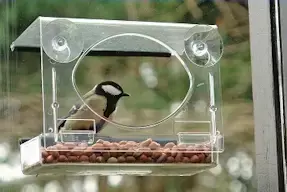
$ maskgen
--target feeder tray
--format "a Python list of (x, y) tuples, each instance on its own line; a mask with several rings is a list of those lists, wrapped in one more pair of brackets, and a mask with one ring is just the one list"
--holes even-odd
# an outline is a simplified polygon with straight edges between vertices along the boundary
[[(221, 103), (220, 70), (219, 61), (222, 55), (223, 49), (222, 40), (215, 25), (205, 25), (170, 23), (107, 20), (39, 17), (11, 44), (12, 51), (33, 52), (41, 52), (42, 89), (43, 105), (43, 133), (33, 138), (24, 138), (19, 140), (20, 147), (22, 170), (24, 174), (29, 175), (45, 174), (86, 175), (92, 174), (101, 175), (123, 174), (128, 175), (160, 175), (189, 176), (210, 169), (218, 164), (219, 154), (224, 151), (222, 128)], [(68, 90), (85, 104), (75, 81), (75, 73), (82, 59), (87, 56), (117, 56), (164, 57), (175, 58), (185, 71), (189, 79), (189, 87), (183, 100), (175, 110), (164, 118), (146, 125), (128, 125), (104, 118), (114, 129), (118, 128), (125, 131), (117, 135), (100, 135), (96, 130), (58, 131), (57, 126), (62, 117), (58, 114), (61, 104), (58, 90)], [(207, 105), (199, 113), (194, 104), (200, 101), (204, 101)], [(144, 130), (154, 130), (164, 124), (165, 128), (159, 135)], [(205, 131), (193, 128), (202, 125), (206, 127)], [(180, 129), (184, 126), (190, 129)]]

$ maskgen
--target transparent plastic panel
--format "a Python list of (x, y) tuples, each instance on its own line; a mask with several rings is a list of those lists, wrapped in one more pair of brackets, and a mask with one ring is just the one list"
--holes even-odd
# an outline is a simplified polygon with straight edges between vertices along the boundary
[[(39, 17), (13, 44), (13, 46), (25, 46), (25, 39), (30, 39), (34, 46), (39, 46), (41, 54), (43, 110), (44, 115), (42, 142), (42, 159), (39, 165), (51, 166), (76, 164), (80, 162), (88, 164), (93, 163), (98, 172), (102, 169), (110, 173), (116, 171), (112, 164), (125, 164), (121, 171), (130, 174), (141, 169), (146, 174), (168, 174), (172, 172), (186, 175), (183, 170), (189, 166), (195, 169), (189, 171), (189, 175), (201, 170), (198, 166), (213, 167), (218, 162), (218, 153), (224, 152), (224, 143), (221, 110), (220, 58), (223, 52), (222, 40), (215, 25), (203, 25), (124, 21)], [(133, 70), (127, 70), (126, 66), (132, 66)]]

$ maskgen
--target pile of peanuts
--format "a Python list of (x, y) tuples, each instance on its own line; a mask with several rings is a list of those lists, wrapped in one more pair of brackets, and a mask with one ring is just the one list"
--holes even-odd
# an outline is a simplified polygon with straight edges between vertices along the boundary
[(209, 147), (201, 145), (199, 146), (181, 144), (177, 145), (171, 141), (163, 146), (151, 139), (148, 139), (139, 143), (132, 141), (110, 142), (99, 139), (96, 143), (89, 147), (86, 143), (59, 143), (53, 146), (41, 149), (42, 153), (42, 162), (45, 164), (58, 163), (211, 163), (211, 156)]

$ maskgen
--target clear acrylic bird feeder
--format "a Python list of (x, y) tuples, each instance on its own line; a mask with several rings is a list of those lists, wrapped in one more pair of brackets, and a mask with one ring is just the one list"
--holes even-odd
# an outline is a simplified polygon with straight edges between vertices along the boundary
[[(221, 108), (220, 59), (223, 53), (222, 41), (216, 25), (208, 25), (150, 22), (85, 19), (38, 17), (13, 43), (10, 49), (18, 51), (40, 51), (41, 57), (39, 63), (41, 67), (43, 107), (43, 133), (31, 139), (21, 139), (20, 144), (22, 169), (23, 173), (28, 175), (45, 174), (90, 174), (109, 175), (113, 174), (142, 175), (192, 175), (216, 166), (218, 162), (218, 156), (224, 150)], [(95, 130), (66, 130), (59, 132), (57, 126), (59, 122), (76, 101), (81, 104), (86, 104), (83, 98), (84, 92), (80, 91), (76, 78), (78, 69), (86, 57), (98, 57), (101, 56), (121, 56), (162, 57), (172, 59), (183, 72), (186, 77), (186, 82), (180, 82), (175, 86), (180, 87), (184, 84), (187, 88), (180, 100), (169, 112), (164, 113), (160, 118), (146, 117), (146, 121), (138, 123), (126, 120), (129, 116), (124, 117), (120, 108), (113, 119), (106, 119), (89, 107), (98, 116), (107, 121), (106, 129), (111, 131), (97, 134)], [(140, 69), (140, 75), (145, 76), (144, 82), (152, 83), (156, 77), (147, 79), (153, 75), (153, 71), (148, 63), (139, 64), (136, 59), (133, 64)], [(94, 119), (67, 119), (67, 121), (90, 121), (95, 124)], [(174, 92), (178, 89), (169, 88), (173, 82), (169, 82), (166, 89)], [(144, 98), (131, 95), (125, 102), (130, 98), (134, 100)], [(100, 77), (98, 82), (89, 82), (96, 85), (101, 82)], [(125, 90), (135, 89), (123, 86)], [(73, 102), (66, 104), (70, 97)], [(158, 69), (160, 73), (165, 67)], [(137, 89), (136, 92), (140, 93), (141, 89)], [(167, 81), (164, 77), (161, 82)]]

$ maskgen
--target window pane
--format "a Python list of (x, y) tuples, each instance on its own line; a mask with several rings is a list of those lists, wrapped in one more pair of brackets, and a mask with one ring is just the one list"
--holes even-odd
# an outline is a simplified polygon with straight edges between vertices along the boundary
[[(115, 186), (117, 191), (143, 191), (156, 192), (180, 188), (184, 191), (250, 191), (255, 190), (254, 179), (255, 158), (252, 92), (248, 11), (248, 5), (247, 0), (228, 1), (224, 0), (213, 1), (207, 0), (180, 0), (158, 1), (149, 0), (141, 1), (117, 1), (45, 0), (40, 1), (22, 0), (0, 0), (0, 81), (1, 85), (0, 98), (0, 152), (0, 167), (4, 170), (0, 174), (0, 182), (8, 182), (7, 187), (15, 188), (15, 191), (40, 191), (40, 188), (50, 191), (96, 191), (99, 186), (99, 191), (103, 191), (107, 188), (113, 192)], [(36, 52), (11, 52), (10, 45), (38, 16), (102, 19), (165, 22), (217, 25), (224, 44), (224, 53), (220, 61), (221, 68), (223, 128), (225, 151), (220, 157), (220, 164), (216, 167), (188, 178), (176, 177), (172, 178), (158, 177), (100, 177), (99, 182), (97, 177), (62, 178), (46, 177), (40, 180), (27, 181), (21, 173), (19, 151), (16, 141), (21, 137), (33, 137), (42, 132), (43, 119), (42, 115), (40, 54)], [(164, 81), (161, 91), (165, 94), (166, 98), (162, 97), (160, 91), (154, 95), (136, 94), (137, 86), (136, 81), (125, 80), (130, 82), (130, 91), (134, 88), (137, 99), (143, 101), (132, 105), (138, 107), (134, 120), (139, 124), (144, 125), (152, 116), (154, 121), (164, 117), (166, 113), (157, 113), (150, 111), (140, 110), (147, 105), (157, 105), (153, 108), (163, 109), (166, 104), (165, 99), (182, 99), (187, 90), (187, 85), (182, 85), (182, 90), (176, 89), (186, 77), (179, 76), (183, 79), (170, 78), (171, 74), (157, 68), (157, 72), (170, 77), (166, 80), (175, 84), (171, 89)], [(93, 65), (94, 60), (87, 58), (85, 62), (86, 66), (79, 70), (77, 82), (83, 86), (83, 93), (98, 80), (95, 74), (101, 74), (106, 77), (118, 75), (117, 79), (123, 80), (127, 73), (135, 73), (135, 62), (140, 62), (142, 58), (131, 58), (124, 60), (120, 57), (113, 59), (106, 57), (99, 59), (96, 69)], [(59, 112), (64, 115), (74, 101), (65, 96), (62, 102), (66, 102), (67, 109)], [(112, 67), (112, 62), (125, 63), (124, 67)], [(165, 58), (154, 59), (155, 62), (169, 63)], [(150, 102), (147, 98), (152, 96), (154, 101)], [(21, 180), (15, 185), (9, 182), (19, 181), (17, 179)], [(201, 99), (197, 99), (199, 109)], [(152, 60), (144, 60), (145, 64)], [(203, 126), (202, 131), (209, 128)], [(144, 121), (143, 115), (148, 114)], [(181, 93), (176, 95), (174, 90)], [(198, 117), (204, 120), (205, 116)]]

